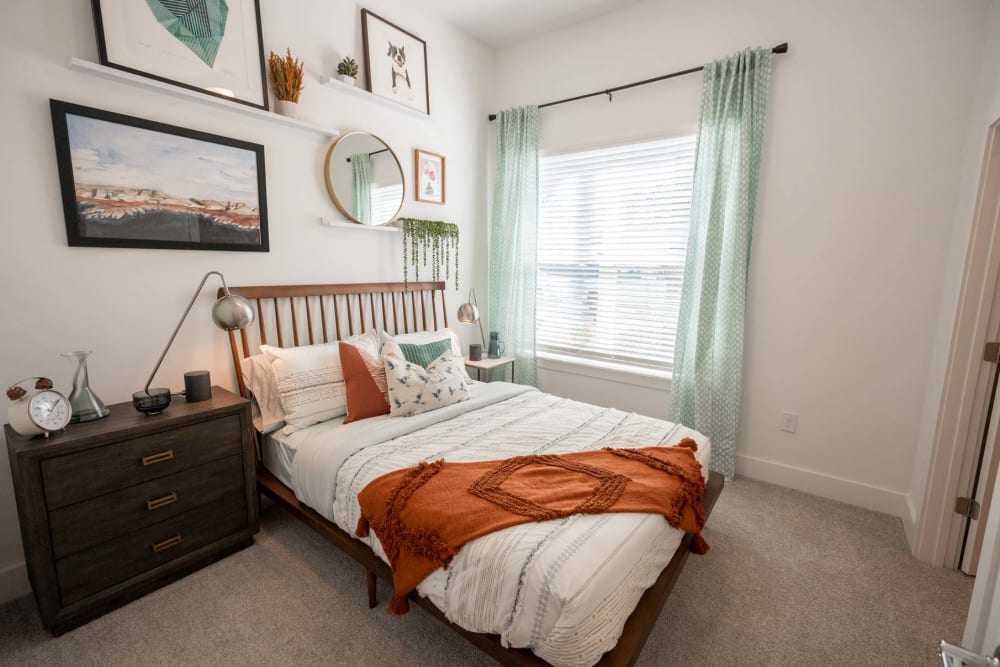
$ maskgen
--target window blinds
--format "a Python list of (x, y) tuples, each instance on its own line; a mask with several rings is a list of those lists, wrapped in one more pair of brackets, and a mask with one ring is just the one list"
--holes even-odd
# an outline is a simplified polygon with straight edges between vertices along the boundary
[(696, 141), (695, 135), (560, 155), (543, 156), (540, 160), (540, 216), (538, 246), (537, 347), (542, 352), (653, 370), (671, 370), (687, 243)]

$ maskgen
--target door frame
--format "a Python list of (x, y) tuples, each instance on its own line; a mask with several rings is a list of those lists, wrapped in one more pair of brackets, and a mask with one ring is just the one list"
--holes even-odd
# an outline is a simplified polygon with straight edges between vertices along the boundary
[(938, 566), (957, 568), (964, 524), (963, 517), (953, 512), (955, 499), (970, 484), (978, 446), (981, 440), (993, 364), (983, 361), (983, 348), (990, 334), (996, 334), (1000, 325), (1000, 309), (993, 306), (999, 296), (998, 281), (1000, 277), (1000, 119), (989, 127), (969, 242), (949, 351), (945, 379), (935, 427), (928, 476), (917, 526), (914, 553), (917, 558)]

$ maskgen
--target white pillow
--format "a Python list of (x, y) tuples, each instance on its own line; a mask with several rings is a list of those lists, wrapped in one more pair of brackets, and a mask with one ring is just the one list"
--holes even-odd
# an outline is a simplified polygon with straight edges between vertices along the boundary
[(465, 368), (461, 345), (456, 334), (447, 327), (433, 332), (424, 331), (398, 335), (393, 337), (384, 332), (382, 333), (384, 342), (382, 349), (382, 355), (395, 357), (399, 359), (406, 359), (398, 344), (408, 344), (421, 345), (447, 339), (451, 340), (452, 353), (458, 362), (458, 367), (463, 376), (468, 381), (472, 381)]
[[(287, 348), (262, 345), (260, 349), (271, 360), (281, 406), (285, 416), (284, 434), (290, 434), (318, 423), (347, 414), (346, 391), (339, 355), (339, 342)], [(350, 337), (346, 341), (363, 350), (375, 358), (379, 357), (381, 336), (378, 332), (372, 331)]]
[(467, 400), (470, 396), (461, 359), (450, 351), (446, 351), (425, 368), (407, 361), (401, 357), (385, 356), (384, 360), (391, 417), (407, 417)]
[(265, 354), (257, 354), (241, 360), (240, 364), (245, 386), (251, 395), (254, 427), (260, 432), (266, 434), (285, 426), (285, 416), (281, 406), (277, 384), (271, 361)]

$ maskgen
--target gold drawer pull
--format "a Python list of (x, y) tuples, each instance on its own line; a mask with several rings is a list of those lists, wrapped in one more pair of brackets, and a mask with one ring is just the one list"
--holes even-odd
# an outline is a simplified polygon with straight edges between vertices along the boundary
[(179, 544), (182, 542), (182, 536), (178, 534), (173, 537), (168, 539), (151, 545), (153, 553), (157, 553), (163, 551)]
[(162, 497), (146, 501), (148, 512), (171, 504), (177, 501), (178, 497), (176, 492), (172, 492)]
[(161, 462), (170, 460), (174, 458), (174, 454), (173, 450), (167, 450), (155, 454), (142, 457), (142, 462), (143, 466), (146, 466)]

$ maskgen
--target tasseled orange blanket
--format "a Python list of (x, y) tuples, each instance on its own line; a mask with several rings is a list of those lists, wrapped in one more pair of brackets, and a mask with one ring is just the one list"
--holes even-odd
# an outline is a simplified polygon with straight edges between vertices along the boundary
[(355, 533), (362, 538), (374, 529), (392, 566), (395, 590), (388, 612), (403, 615), (410, 609), (406, 598), (424, 578), (440, 567), (446, 567), (465, 543), (492, 532), (532, 521), (544, 521), (581, 513), (651, 513), (663, 515), (671, 526), (696, 534), (690, 551), (705, 554), (709, 547), (699, 535), (704, 522), (703, 498), (705, 485), (694, 452), (698, 445), (686, 438), (676, 446), (633, 449), (608, 449), (559, 455), (531, 455), (496, 461), (453, 463), (439, 461), (389, 473), (372, 481), (358, 494), (362, 514)]

